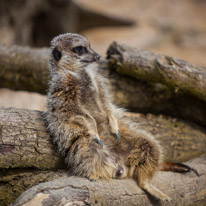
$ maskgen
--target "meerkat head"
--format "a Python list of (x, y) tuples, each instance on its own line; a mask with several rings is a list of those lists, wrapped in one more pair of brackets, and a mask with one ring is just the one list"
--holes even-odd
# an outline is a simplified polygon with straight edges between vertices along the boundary
[(71, 33), (68, 33), (57, 36), (51, 42), (51, 57), (50, 64), (53, 71), (58, 70), (63, 68), (66, 69), (73, 71), (77, 70), (86, 66), (98, 60), (99, 60), (100, 56), (90, 47), (90, 43), (87, 38), (78, 34)]

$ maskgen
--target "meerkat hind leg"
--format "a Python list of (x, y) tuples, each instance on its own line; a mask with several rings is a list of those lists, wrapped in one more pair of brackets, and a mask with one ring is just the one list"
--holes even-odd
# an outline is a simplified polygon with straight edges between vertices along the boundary
[(167, 201), (169, 202), (173, 200), (168, 196), (155, 187), (150, 183), (145, 183), (142, 185), (140, 185), (141, 188), (156, 198), (161, 200), (163, 201)]
[(149, 181), (148, 177), (144, 177), (144, 175), (139, 173), (138, 176), (139, 177), (138, 180), (138, 185), (144, 190), (156, 198), (161, 200), (163, 201), (167, 201), (169, 202), (173, 200), (168, 196), (152, 185), (150, 179)]

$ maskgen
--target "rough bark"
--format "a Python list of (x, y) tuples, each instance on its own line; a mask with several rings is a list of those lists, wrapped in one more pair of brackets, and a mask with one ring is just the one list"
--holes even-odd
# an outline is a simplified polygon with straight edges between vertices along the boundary
[(182, 89), (181, 90), (193, 95), (201, 100), (206, 101), (206, 69), (196, 66), (185, 61), (164, 55), (160, 55), (150, 52), (127, 46), (123, 44), (117, 42), (113, 42), (110, 46), (107, 52), (107, 57), (110, 62), (110, 67), (114, 69), (121, 74), (125, 74), (132, 77), (145, 80), (149, 82), (157, 82), (162, 83), (176, 90)]
[(1, 169), (0, 172), (0, 206), (5, 206), (9, 205), (24, 191), (33, 186), (41, 183), (44, 182), (52, 180), (62, 176), (67, 172), (63, 171), (42, 170), (36, 170), (31, 168), (27, 168), (21, 169), (23, 168), (18, 168), (16, 169)]
[(111, 72), (108, 68), (107, 63), (108, 62), (100, 63), (99, 71), (104, 75), (109, 77), (112, 87), (112, 91), (113, 101), (119, 106), (129, 109), (130, 111), (143, 113), (164, 114), (185, 119), (190, 120), (199, 124), (206, 126), (206, 102), (188, 94), (180, 90), (176, 91), (162, 84), (158, 83), (147, 82), (143, 80), (138, 80), (122, 74), (120, 74), (112, 70)]
[[(147, 113), (153, 113), (158, 114), (160, 113), (175, 116), (194, 121), (202, 125), (206, 125), (206, 103), (203, 101), (181, 91), (176, 91), (164, 85), (155, 83), (150, 83), (113, 72), (108, 69), (107, 62), (104, 61), (100, 63), (99, 70), (103, 75), (109, 76), (113, 89), (114, 102), (119, 105), (127, 108), (133, 111)], [(48, 71), (48, 63), (49, 53), (48, 49), (34, 49), (16, 46), (6, 47), (8, 46), (0, 46), (0, 87), (4, 87), (17, 90), (23, 90), (37, 92), (44, 94), (46, 94), (47, 89)]]
[[(61, 159), (57, 153), (53, 145), (51, 144), (50, 139), (45, 127), (42, 116), (42, 112), (36, 111), (8, 108), (10, 109), (0, 109), (0, 168), (25, 168), (48, 169), (58, 169), (64, 167)], [(164, 149), (166, 161), (176, 161), (180, 162), (185, 161), (205, 153), (206, 149), (206, 130), (199, 126), (172, 118), (159, 115), (160, 116), (137, 114), (125, 113), (125, 118), (130, 118), (139, 125), (138, 127), (150, 132), (157, 138)]]
[(161, 203), (148, 195), (137, 186), (135, 181), (130, 179), (120, 180), (112, 180), (108, 182), (104, 181), (90, 182), (89, 180), (73, 176), (69, 177), (65, 176), (54, 180), (53, 181), (40, 184), (28, 190), (19, 197), (13, 205), (16, 206), (27, 206), (34, 205), (38, 206), (43, 205), (49, 206), (58, 205), (64, 206), (73, 205), (98, 205), (105, 206), (118, 205), (127, 206), (140, 205), (144, 206), (151, 205), (169, 205), (194, 206), (205, 205), (206, 197), (205, 193), (206, 183), (206, 157), (203, 156), (187, 163), (192, 167), (197, 168), (200, 174), (200, 178), (193, 173), (182, 174), (163, 172), (158, 172), (154, 179), (153, 184), (173, 199), (173, 202), (169, 203)]
[(6, 46), (0, 45), (0, 87), (3, 87), (18, 90), (24, 90), (37, 92), (46, 94), (48, 75), (48, 60), (49, 54), (48, 49), (32, 49), (28, 47), (10, 46)]
[[(46, 130), (43, 120), (43, 113), (38, 111), (25, 110), (21, 109), (7, 108), (9, 109), (0, 109), (0, 182), (0, 205), (7, 205), (10, 203), (24, 191), (32, 186), (64, 175), (64, 172), (53, 172), (52, 170), (64, 169), (65, 167), (62, 158), (60, 158), (51, 142)], [(187, 160), (205, 153), (206, 143), (206, 131), (199, 126), (175, 119), (170, 117), (138, 114), (126, 113), (124, 118), (129, 118), (138, 123), (139, 124), (139, 128), (144, 129), (154, 134), (154, 135), (159, 141), (164, 149), (165, 156), (167, 161), (185, 161)], [(87, 180), (81, 179), (79, 183), (84, 182)], [(100, 192), (102, 188), (98, 188), (98, 183), (96, 187)], [(195, 165), (195, 169), (199, 169)]]
[(50, 139), (45, 127), (42, 116), (42, 112), (36, 111), (17, 109), (13, 109), (9, 108), (7, 109), (0, 109), (0, 168), (25, 168), (48, 169), (52, 169), (61, 168), (63, 164), (61, 159), (55, 150), (54, 146), (51, 144)]

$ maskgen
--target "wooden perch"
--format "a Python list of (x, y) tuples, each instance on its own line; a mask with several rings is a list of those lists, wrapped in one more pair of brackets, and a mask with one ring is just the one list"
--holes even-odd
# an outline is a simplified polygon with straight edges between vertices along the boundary
[[(51, 142), (46, 130), (43, 120), (43, 113), (38, 111), (25, 110), (21, 109), (7, 108), (9, 109), (0, 109), (0, 193), (0, 205), (7, 205), (12, 202), (12, 200), (28, 188), (41, 182), (50, 180), (64, 175), (64, 172), (54, 173), (52, 170), (64, 169), (65, 167), (62, 158), (60, 158)], [(124, 118), (129, 118), (138, 123), (138, 127), (146, 130), (152, 133), (157, 138), (164, 149), (165, 160), (170, 161), (185, 161), (206, 153), (206, 130), (199, 126), (173, 118), (161, 116), (126, 113)], [(98, 185), (103, 183), (95, 183), (97, 190), (101, 190)], [(80, 184), (86, 181), (85, 179), (77, 179), (80, 180)], [(129, 180), (125, 180), (122, 182), (129, 184)], [(114, 184), (120, 183), (117, 179)], [(198, 166), (194, 168), (199, 170)], [(111, 183), (107, 183), (108, 186)]]
[[(160, 113), (179, 117), (196, 122), (202, 125), (206, 125), (206, 102), (181, 91), (176, 91), (164, 85), (157, 83), (148, 83), (144, 81), (135, 79), (115, 72), (111, 72), (108, 68), (107, 61), (102, 61), (99, 65), (99, 71), (104, 75), (109, 76), (113, 89), (114, 102), (119, 105), (129, 109), (133, 111), (145, 113), (153, 113), (158, 114)], [(49, 52), (48, 48), (38, 49), (32, 49), (28, 47), (12, 46), (11, 47), (5, 46), (0, 46), (0, 87), (4, 87), (17, 90), (23, 90), (37, 92), (44, 94), (46, 94), (47, 89), (48, 71), (48, 66)]]
[(30, 189), (21, 195), (12, 206), (28, 206), (33, 205), (37, 206), (44, 205), (50, 206), (57, 205), (65, 206), (72, 205), (92, 205), (90, 206), (99, 205), (105, 206), (118, 205), (127, 206), (140, 205), (144, 206), (151, 205), (188, 205), (195, 206), (204, 205), (206, 200), (205, 192), (206, 184), (206, 156), (203, 156), (187, 163), (192, 167), (197, 168), (200, 175), (199, 177), (193, 173), (181, 174), (165, 172), (158, 172), (154, 179), (153, 184), (170, 196), (173, 200), (173, 202), (169, 203), (160, 202), (143, 192), (132, 179), (118, 180), (112, 180), (108, 182), (104, 181), (90, 182), (89, 180), (72, 176), (68, 177), (66, 174), (62, 177), (49, 182), (40, 184)]
[[(8, 109), (0, 109), (0, 168), (25, 168), (48, 169), (57, 169), (62, 168), (62, 160), (57, 153), (54, 147), (51, 143), (44, 124), (42, 116), (43, 112), (10, 108)], [(129, 118), (138, 123), (138, 127), (146, 130), (153, 134), (159, 141), (165, 151), (165, 160), (174, 162), (175, 161), (186, 161), (202, 154), (205, 152), (206, 144), (206, 130), (194, 124), (192, 124), (169, 117), (139, 114), (125, 113), (125, 118)]]
[(180, 90), (179, 89), (195, 96), (206, 102), (206, 72), (205, 68), (198, 67), (185, 61), (181, 60), (171, 57), (163, 55), (154, 54), (154, 53), (127, 46), (123, 44), (117, 42), (113, 42), (110, 46), (107, 52), (107, 58), (110, 63), (110, 67), (120, 73), (123, 74), (150, 82), (157, 82), (162, 83), (176, 90)]
[(48, 49), (32, 49), (28, 47), (12, 46), (4, 46), (0, 45), (0, 87), (11, 88), (9, 89), (19, 90), (34, 91), (32, 92), (46, 93), (48, 77), (48, 60), (49, 54)]

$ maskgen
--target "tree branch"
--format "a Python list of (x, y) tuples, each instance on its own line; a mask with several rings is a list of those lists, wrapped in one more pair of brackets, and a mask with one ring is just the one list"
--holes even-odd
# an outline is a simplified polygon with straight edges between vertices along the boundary
[(135, 48), (130, 47), (117, 42), (113, 42), (110, 46), (107, 52), (107, 57), (110, 62), (110, 67), (114, 69), (118, 72), (139, 79), (143, 79), (143, 80), (162, 83), (176, 90), (180, 89), (199, 98), (204, 101), (206, 101), (206, 71), (204, 68), (198, 67), (185, 61), (174, 58), (168, 56), (155, 54), (151, 52), (145, 51)]

